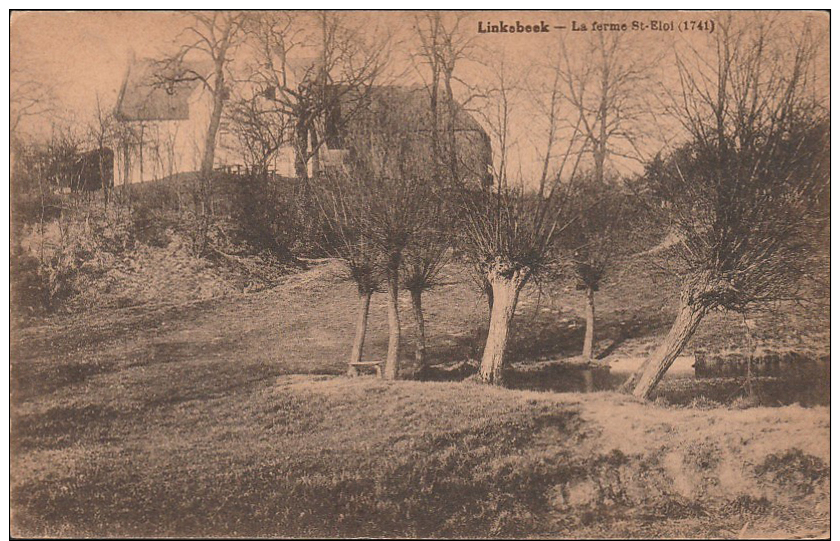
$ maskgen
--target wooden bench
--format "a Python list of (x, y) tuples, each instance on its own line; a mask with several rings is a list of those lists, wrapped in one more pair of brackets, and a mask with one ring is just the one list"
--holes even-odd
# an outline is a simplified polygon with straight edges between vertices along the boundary
[(382, 367), (385, 363), (385, 361), (367, 361), (365, 362), (357, 362), (349, 363), (350, 368), (348, 371), (348, 375), (353, 376), (357, 376), (358, 372), (357, 367), (371, 367), (375, 368), (377, 377), (380, 378), (382, 377)]

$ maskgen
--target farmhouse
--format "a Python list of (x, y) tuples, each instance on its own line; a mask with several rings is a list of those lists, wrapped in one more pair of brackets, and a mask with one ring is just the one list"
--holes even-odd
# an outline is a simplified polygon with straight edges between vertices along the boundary
[(420, 86), (379, 85), (363, 91), (365, 96), (359, 97), (350, 92), (336, 102), (336, 110), (327, 115), (326, 130), (326, 160), (321, 160), (326, 169), (356, 155), (369, 153), (381, 157), (388, 154), (398, 154), (402, 171), (422, 176), (430, 173), (433, 156), (432, 150), (435, 139), (440, 150), (440, 160), (455, 168), (455, 175), (462, 183), (485, 186), (490, 182), (490, 171), (492, 156), (490, 138), (480, 124), (459, 104), (453, 104), (451, 133), (454, 139), (455, 163), (450, 165), (452, 142), (448, 141), (450, 130), (449, 114), (443, 100), (439, 100), (438, 130), (435, 138), (428, 88)]
[[(115, 114), (121, 126), (119, 141), (115, 146), (114, 183), (118, 185), (156, 180), (199, 170), (203, 146), (213, 100), (200, 81), (165, 86), (156, 61), (131, 59), (118, 96)], [(329, 110), (317, 129), (318, 148), (307, 152), (307, 169), (311, 176), (338, 167), (349, 158), (375, 149), (377, 145), (394, 145), (398, 139), (415, 161), (428, 160), (432, 155), (432, 117), (428, 90), (421, 86), (381, 85), (363, 89), (351, 89), (338, 85), (329, 85), (325, 91), (331, 96)], [(452, 104), (453, 130), (449, 131), (449, 112), (441, 100), (438, 131), (438, 146), (450, 155), (444, 133), (454, 135), (457, 177), (462, 181), (486, 185), (491, 161), (490, 140), (483, 128), (460, 104)], [(241, 144), (226, 126), (224, 118), (219, 132), (215, 154), (215, 168), (237, 169), (244, 166)], [(295, 175), (294, 136), (289, 134), (289, 143), (278, 150), (272, 158), (270, 168), (275, 174), (291, 177)], [(299, 59), (289, 64), (296, 79), (303, 80), (314, 68), (311, 60)], [(252, 89), (268, 107), (276, 89)], [(189, 67), (195, 72), (210, 71), (211, 67), (196, 64)]]
[[(160, 179), (186, 172), (198, 170), (203, 152), (202, 147), (212, 105), (210, 93), (205, 90), (199, 80), (171, 86), (161, 85), (156, 62), (150, 59), (132, 60), (129, 63), (117, 100), (115, 115), (121, 126), (115, 154), (114, 175), (116, 185), (128, 184)], [(218, 143), (216, 154), (217, 165), (224, 165), (230, 161), (229, 153), (225, 152), (226, 145)], [(190, 69), (209, 72), (210, 66), (190, 65)], [(226, 138), (223, 132), (219, 138)]]

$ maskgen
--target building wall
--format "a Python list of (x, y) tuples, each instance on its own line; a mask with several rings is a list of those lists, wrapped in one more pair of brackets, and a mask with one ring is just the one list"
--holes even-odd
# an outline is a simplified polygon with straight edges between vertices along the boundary
[[(199, 170), (212, 107), (212, 97), (202, 88), (198, 88), (190, 98), (190, 114), (188, 120), (125, 121), (132, 134), (122, 145), (116, 145), (115, 154), (115, 184), (119, 185), (158, 180), (182, 173), (191, 172)], [(236, 163), (231, 153), (231, 146), (224, 143), (225, 134), (220, 130), (215, 151), (215, 166), (219, 167)]]

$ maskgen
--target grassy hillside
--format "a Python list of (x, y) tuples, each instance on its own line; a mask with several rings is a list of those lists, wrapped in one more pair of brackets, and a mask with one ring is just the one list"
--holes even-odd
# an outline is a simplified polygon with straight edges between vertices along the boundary
[[(116, 401), (88, 395), (21, 418), (19, 430), (27, 435), (41, 416), (52, 417), (46, 433), (18, 440), (14, 467), (18, 474), (13, 492), (15, 533), (33, 535), (361, 535), (599, 535), (732, 536), (743, 528), (799, 534), (825, 530), (828, 513), (828, 409), (808, 410), (796, 406), (738, 411), (662, 410), (612, 394), (566, 395), (484, 389), (470, 384), (400, 382), (391, 384), (367, 378), (286, 376), (214, 394), (200, 389), (195, 396), (175, 403)], [(71, 428), (67, 438), (54, 438)]]
[[(465, 382), (389, 382), (341, 377), (353, 330), (355, 293), (335, 261), (310, 261), (308, 270), (287, 276), (277, 288), (182, 304), (161, 303), (54, 317), (12, 332), (12, 521), (15, 535), (111, 535), (544, 536), (720, 536), (822, 533), (828, 529), (829, 409), (824, 406), (745, 407), (744, 402), (697, 401), (697, 388), (689, 389), (692, 400), (672, 400), (683, 379), (668, 379), (656, 404), (642, 404), (615, 393), (563, 394), (485, 388)], [(605, 361), (635, 357), (650, 348), (669, 323), (672, 308), (661, 293), (674, 286), (639, 275), (599, 294), (599, 348), (612, 350)], [(583, 334), (576, 291), (562, 291), (550, 296), (532, 288), (526, 292), (515, 324), (514, 359), (519, 367), (576, 354)], [(487, 308), (456, 266), (448, 268), (446, 284), (426, 297), (432, 362), (448, 364), (476, 356)], [(384, 295), (375, 295), (366, 357), (384, 358), (387, 337)], [(408, 298), (403, 298), (407, 373), (411, 371), (413, 332)], [(731, 323), (717, 314), (701, 328), (701, 336), (714, 336)], [(547, 388), (568, 388), (561, 375), (544, 372)]]

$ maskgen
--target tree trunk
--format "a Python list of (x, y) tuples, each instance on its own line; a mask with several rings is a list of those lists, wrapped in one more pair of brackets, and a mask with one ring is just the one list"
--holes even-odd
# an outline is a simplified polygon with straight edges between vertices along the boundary
[(653, 390), (659, 382), (693, 335), (707, 310), (702, 306), (683, 300), (677, 317), (665, 340), (631, 377), (627, 381), (624, 385), (624, 389), (632, 389), (632, 394), (638, 398), (649, 399)]
[(398, 270), (391, 268), (388, 272), (388, 312), (389, 338), (386, 362), (384, 372), (384, 378), (391, 380), (397, 379), (399, 372), (400, 334), (400, 327), (398, 301), (399, 284), (398, 277)]
[(439, 131), (440, 127), (438, 107), (439, 79), (439, 69), (436, 65), (436, 63), (432, 63), (432, 76), (430, 106), (432, 131), (431, 134), (431, 141), (435, 176), (439, 173), (441, 164), (440, 154)]
[(447, 131), (449, 151), (449, 165), (451, 172), (453, 182), (458, 182), (458, 164), (456, 140), (456, 110), (451, 82), (452, 76), (452, 68), (445, 67), (444, 80), (448, 109), (448, 118)]
[(601, 99), (599, 110), (599, 136), (594, 148), (595, 174), (598, 184), (603, 183), (604, 179), (605, 160), (607, 152), (607, 140), (608, 136), (607, 129), (607, 117), (609, 109), (609, 104), (608, 97), (610, 89), (610, 80), (608, 67), (605, 64), (602, 68), (602, 76)]
[[(493, 289), (491, 284), (485, 277), (483, 285), (483, 288), (488, 307), (488, 330), (489, 328), (489, 321), (491, 317), (493, 308)], [(480, 348), (483, 340), (485, 346), (487, 336), (483, 333), (483, 329), (480, 325), (476, 330), (475, 348), (474, 348), (473, 353), (476, 357), (480, 356), (484, 353)]]
[(595, 173), (595, 178), (599, 184), (604, 182), (605, 170), (605, 163), (607, 151), (606, 146), (606, 140), (607, 136), (606, 131), (606, 127), (603, 121), (606, 117), (602, 117), (601, 130), (600, 137), (594, 146), (593, 153)]
[(200, 174), (201, 190), (201, 197), (204, 214), (212, 214), (212, 176), (215, 159), (215, 152), (216, 140), (221, 121), (224, 104), (224, 77), (221, 70), (221, 67), (217, 67), (216, 79), (217, 77), (216, 85), (214, 89), (213, 106), (205, 140), (204, 152), (202, 158)]
[(423, 373), (427, 368), (426, 364), (425, 349), (426, 340), (425, 333), (425, 327), (421, 300), (422, 290), (412, 290), (411, 293), (412, 304), (417, 328), (417, 340), (415, 352), (415, 356), (418, 373)]
[(351, 364), (361, 362), (366, 333), (367, 323), (370, 303), (372, 292), (359, 292), (359, 305), (357, 319), (356, 331), (348, 367), (348, 375), (353, 376), (358, 375), (358, 369)]
[(598, 145), (593, 153), (595, 162), (595, 177), (599, 183), (603, 182), (605, 161), (606, 153), (601, 147), (599, 142)]
[(493, 307), (491, 313), (488, 334), (479, 370), (479, 380), (484, 383), (499, 385), (504, 385), (505, 353), (511, 324), (521, 289), (527, 279), (527, 274), (521, 270), (510, 273), (502, 273), (493, 270), (488, 277), (493, 289)]
[(215, 157), (215, 149), (216, 139), (221, 120), (223, 105), (222, 95), (223, 89), (216, 89), (214, 93), (213, 106), (206, 136), (204, 150), (201, 165), (201, 173), (203, 177), (207, 177), (212, 174)]
[(582, 354), (583, 358), (592, 359), (593, 357), (594, 328), (595, 322), (595, 314), (594, 291), (592, 287), (586, 287), (586, 307), (585, 312), (586, 328)]
[(312, 152), (312, 172), (311, 176), (316, 179), (320, 173), (321, 168), (320, 157), (320, 144), (317, 133), (316, 129), (310, 130), (310, 136)]
[(301, 112), (296, 124), (295, 129), (295, 143), (294, 147), (295, 155), (295, 173), (298, 178), (303, 179), (307, 179), (308, 175), (306, 155), (308, 151), (308, 126)]

